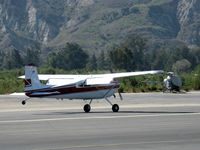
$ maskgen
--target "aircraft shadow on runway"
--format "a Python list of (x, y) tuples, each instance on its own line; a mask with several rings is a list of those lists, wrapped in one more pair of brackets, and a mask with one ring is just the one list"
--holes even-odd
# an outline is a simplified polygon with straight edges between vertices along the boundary
[(91, 114), (190, 114), (195, 113), (197, 112), (193, 112), (179, 111), (120, 111), (116, 113), (114, 113), (110, 111), (96, 111), (88, 113), (82, 112), (70, 112), (62, 111), (58, 112), (58, 111), (56, 112), (51, 112), (36, 114), (32, 114), (35, 115), (69, 115), (84, 114), (88, 114), (86, 115)]

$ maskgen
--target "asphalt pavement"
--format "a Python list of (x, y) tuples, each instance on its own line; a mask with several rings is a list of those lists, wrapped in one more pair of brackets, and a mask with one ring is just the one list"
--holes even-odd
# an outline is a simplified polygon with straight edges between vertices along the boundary
[(138, 150), (198, 150), (200, 146), (200, 93), (196, 93), (176, 94), (151, 93), (129, 94), (123, 94), (123, 102), (118, 98), (111, 98), (111, 102), (119, 104), (121, 110), (117, 113), (113, 113), (109, 104), (102, 100), (93, 101), (91, 105), (92, 109), (90, 113), (84, 113), (82, 108), (87, 102), (80, 100), (66, 100), (60, 101), (53, 99), (30, 99), (25, 106), (21, 105), (21, 101), (26, 97), (20, 96), (0, 95), (0, 149), (5, 150), (66, 150), (70, 149), (81, 150), (129, 150)]

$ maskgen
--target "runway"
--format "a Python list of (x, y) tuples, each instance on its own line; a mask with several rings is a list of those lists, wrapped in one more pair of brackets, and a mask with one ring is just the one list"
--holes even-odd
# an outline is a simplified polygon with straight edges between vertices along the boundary
[(118, 103), (120, 107), (120, 111), (114, 114), (111, 110), (111, 106), (102, 100), (94, 101), (93, 100), (91, 113), (84, 113), (82, 108), (85, 102), (77, 100), (73, 101), (66, 100), (62, 101), (51, 99), (32, 99), (23, 107), (20, 102), (25, 97), (19, 96), (14, 96), (4, 95), (0, 96), (0, 149), (5, 150), (30, 150), (66, 150), (70, 149), (81, 150), (117, 150), (115, 149), (122, 150), (174, 150), (195, 150), (199, 149), (200, 145), (200, 93), (174, 94), (152, 93), (142, 93), (140, 94), (123, 94), (123, 102), (118, 99), (111, 98), (112, 103)]

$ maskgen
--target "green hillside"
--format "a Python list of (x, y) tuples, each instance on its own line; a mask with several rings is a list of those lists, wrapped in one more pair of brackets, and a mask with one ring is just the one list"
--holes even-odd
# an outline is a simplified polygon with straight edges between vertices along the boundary
[(5, 51), (11, 48), (15, 48), (21, 52), (25, 51), (29, 47), (36, 47), (43, 51), (53, 50), (57, 47), (62, 46), (67, 42), (76, 42), (82, 46), (85, 50), (91, 54), (95, 53), (99, 54), (100, 50), (107, 51), (115, 44), (119, 44), (127, 35), (136, 34), (145, 37), (151, 41), (151, 47), (155, 47), (155, 45), (160, 45), (160, 43), (167, 42), (169, 46), (174, 45), (185, 45), (195, 47), (199, 46), (200, 38), (198, 33), (199, 29), (199, 10), (200, 1), (196, 1), (190, 0), (186, 1), (174, 0), (72, 0), (50, 0), (40, 1), (32, 0), (28, 1), (24, 0), (17, 1), (9, 0), (2, 0), (0, 3), (1, 8), (0, 15), (0, 50)]

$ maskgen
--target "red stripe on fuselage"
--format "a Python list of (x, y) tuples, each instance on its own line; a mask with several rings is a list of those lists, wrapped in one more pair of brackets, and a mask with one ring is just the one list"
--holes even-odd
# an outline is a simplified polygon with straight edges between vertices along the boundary
[[(53, 88), (42, 89), (29, 91), (25, 91), (26, 95), (30, 97), (41, 97), (50, 96), (59, 95), (70, 94), (86, 92), (90, 92), (94, 91), (110, 89), (119, 88), (119, 84), (111, 84), (113, 85), (95, 86), (87, 86), (83, 87), (69, 86), (51, 87)], [(34, 93), (41, 93), (43, 92), (50, 92), (48, 93), (54, 92), (58, 92), (56, 93), (48, 94), (44, 95), (46, 94), (31, 95)]]

